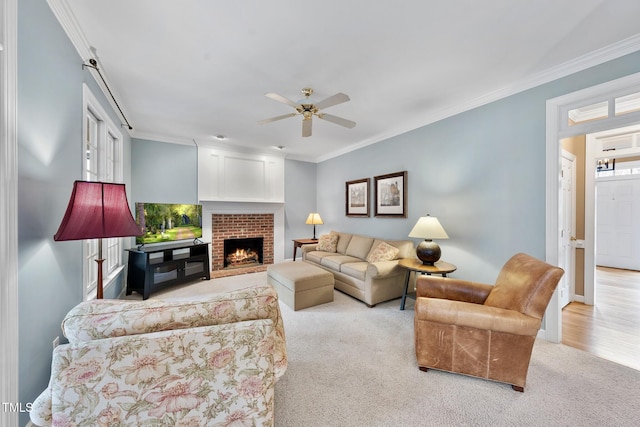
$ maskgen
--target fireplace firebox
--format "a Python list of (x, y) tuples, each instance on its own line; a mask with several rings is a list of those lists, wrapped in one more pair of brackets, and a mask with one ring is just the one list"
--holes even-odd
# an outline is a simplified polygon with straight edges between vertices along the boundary
[(228, 269), (248, 267), (263, 264), (263, 249), (264, 237), (257, 237), (255, 238), (244, 238), (224, 239), (224, 268)]

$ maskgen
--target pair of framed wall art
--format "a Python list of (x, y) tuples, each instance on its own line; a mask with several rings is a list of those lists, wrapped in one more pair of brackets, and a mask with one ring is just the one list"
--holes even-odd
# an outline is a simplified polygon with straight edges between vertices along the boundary
[[(374, 185), (374, 216), (379, 217), (394, 217), (407, 218), (407, 171), (398, 172), (373, 177)], [(370, 178), (365, 178), (346, 182), (345, 195), (346, 216), (351, 217), (370, 217)]]

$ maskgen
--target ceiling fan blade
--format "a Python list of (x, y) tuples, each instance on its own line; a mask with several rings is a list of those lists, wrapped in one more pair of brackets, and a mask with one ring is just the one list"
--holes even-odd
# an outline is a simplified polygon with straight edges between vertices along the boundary
[(343, 118), (328, 114), (323, 113), (319, 113), (317, 116), (318, 118), (334, 123), (348, 128), (352, 128), (356, 126), (356, 123), (350, 120), (345, 119)]
[(307, 119), (303, 119), (302, 126), (302, 137), (307, 137), (311, 136), (312, 126), (312, 122), (311, 118)]
[(259, 121), (258, 124), (264, 124), (283, 119), (295, 116), (298, 113), (290, 113), (288, 114), (287, 114), (270, 118)]
[(315, 105), (318, 110), (320, 110), (342, 103), (346, 102), (350, 100), (349, 96), (343, 93), (338, 93), (334, 95), (319, 102)]
[(279, 94), (270, 92), (271, 93), (266, 93), (265, 96), (271, 99), (279, 102), (284, 103), (293, 107), (297, 107), (298, 105), (297, 103)]

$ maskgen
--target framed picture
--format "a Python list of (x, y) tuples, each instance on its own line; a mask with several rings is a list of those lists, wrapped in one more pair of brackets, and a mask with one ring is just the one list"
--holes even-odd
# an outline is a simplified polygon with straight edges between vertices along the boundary
[(345, 191), (346, 215), (350, 217), (369, 217), (370, 213), (369, 199), (370, 189), (370, 178), (366, 178), (352, 181), (347, 181)]
[(407, 217), (407, 171), (393, 173), (374, 177), (375, 187), (375, 217)]

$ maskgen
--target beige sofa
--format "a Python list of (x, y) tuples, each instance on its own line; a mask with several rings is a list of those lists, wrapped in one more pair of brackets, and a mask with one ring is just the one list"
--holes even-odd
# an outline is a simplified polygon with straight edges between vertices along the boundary
[[(335, 280), (335, 288), (364, 302), (371, 307), (381, 302), (401, 297), (403, 292), (406, 270), (398, 265), (399, 259), (415, 257), (415, 251), (413, 242), (409, 240), (389, 240), (355, 234), (340, 232), (331, 232), (330, 235), (320, 236), (320, 243), (302, 246), (303, 261), (320, 267), (332, 273)], [(337, 242), (332, 248), (328, 248), (327, 241), (330, 237)], [(397, 248), (397, 253), (393, 254), (396, 250), (388, 251), (389, 247)], [(393, 259), (387, 259), (392, 255)]]
[(143, 301), (97, 300), (80, 303), (68, 313), (63, 322), (62, 329), (69, 342), (54, 349), (50, 384), (34, 402), (30, 416), (33, 423), (39, 426), (74, 425), (78, 426), (205, 425), (274, 425), (274, 383), (284, 374), (287, 364), (285, 335), (276, 291), (270, 285), (260, 285), (221, 294), (205, 301)]

